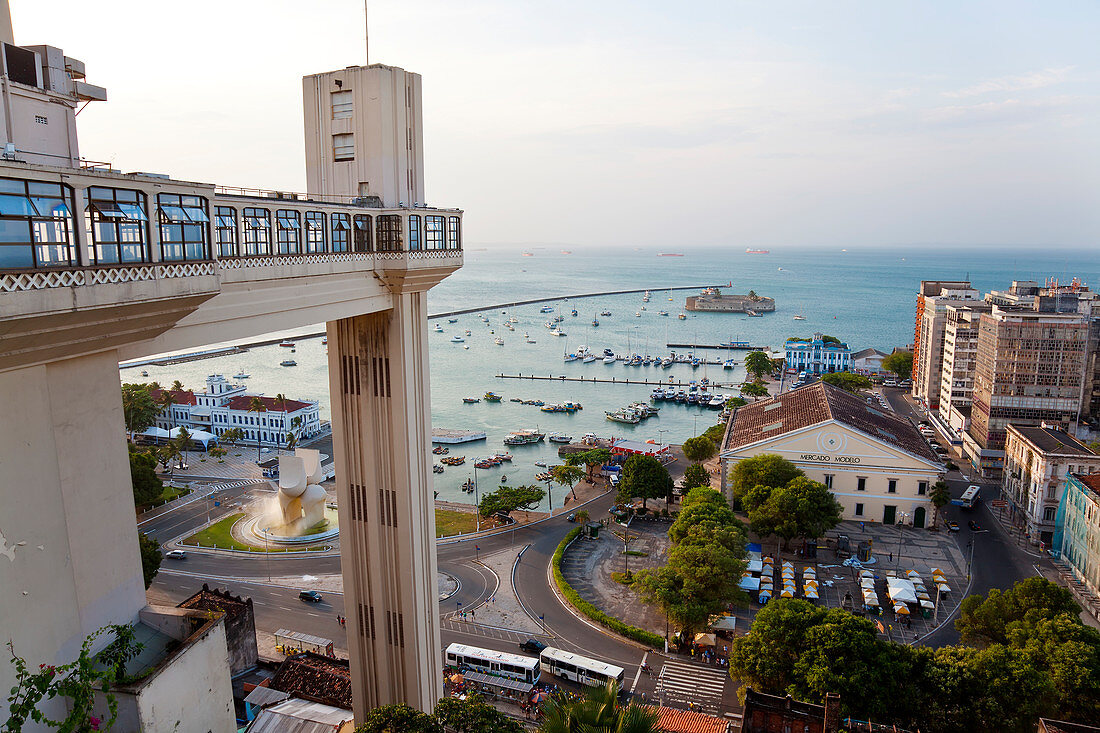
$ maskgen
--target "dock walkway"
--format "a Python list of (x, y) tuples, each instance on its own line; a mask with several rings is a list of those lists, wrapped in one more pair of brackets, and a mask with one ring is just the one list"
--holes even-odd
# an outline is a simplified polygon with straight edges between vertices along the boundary
[[(545, 381), (574, 382), (632, 385), (639, 385), (687, 387), (693, 382), (698, 383), (698, 380), (688, 380), (672, 378), (665, 380), (641, 379), (619, 379), (615, 377), (608, 378), (586, 377), (570, 377), (562, 375), (506, 374), (500, 373), (495, 378), (504, 379), (523, 379)], [(740, 384), (712, 381), (708, 383), (708, 388), (739, 389)]]

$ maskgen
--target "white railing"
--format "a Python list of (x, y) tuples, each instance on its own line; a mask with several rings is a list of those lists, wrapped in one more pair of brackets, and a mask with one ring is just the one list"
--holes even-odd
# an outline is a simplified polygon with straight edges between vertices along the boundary
[(413, 260), (462, 258), (462, 250), (444, 249), (389, 252), (333, 252), (287, 255), (269, 255), (249, 257), (232, 257), (200, 262), (149, 263), (133, 265), (46, 269), (0, 272), (0, 293), (9, 293), (91, 285), (114, 284), (203, 276), (218, 275), (219, 268), (230, 270), (309, 264)]

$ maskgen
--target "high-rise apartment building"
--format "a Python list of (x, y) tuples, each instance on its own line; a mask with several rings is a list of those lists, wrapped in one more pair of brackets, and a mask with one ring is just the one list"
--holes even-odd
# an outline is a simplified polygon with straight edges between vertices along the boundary
[(970, 281), (922, 281), (917, 300), (913, 356), (912, 395), (932, 409), (938, 408), (941, 390), (941, 367), (943, 362), (944, 334), (946, 319), (946, 307), (953, 305), (968, 305), (979, 300), (979, 292), (972, 288)]
[(1009, 423), (1021, 426), (1049, 423), (1068, 431), (1076, 427), (1083, 393), (1089, 341), (1089, 317), (1077, 311), (1061, 312), (1047, 309), (1057, 307), (1056, 301), (1037, 298), (1030, 308), (993, 306), (990, 313), (980, 316), (970, 428), (963, 438), (964, 448), (973, 465), (986, 476), (999, 476), (1003, 463), (1006, 430)]
[(990, 312), (992, 306), (982, 303), (975, 303), (967, 306), (951, 305), (946, 306), (946, 321), (944, 327), (944, 342), (938, 410), (942, 420), (961, 434), (969, 425), (974, 374), (976, 365), (978, 324), (981, 314)]

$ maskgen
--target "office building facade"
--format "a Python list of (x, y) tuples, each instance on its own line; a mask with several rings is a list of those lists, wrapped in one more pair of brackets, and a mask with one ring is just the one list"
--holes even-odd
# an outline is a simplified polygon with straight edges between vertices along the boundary
[(922, 281), (917, 300), (914, 336), (913, 367), (911, 394), (931, 409), (938, 408), (942, 380), (941, 371), (943, 361), (944, 335), (946, 320), (946, 308), (951, 305), (965, 305), (979, 300), (979, 292), (972, 288), (969, 281)]

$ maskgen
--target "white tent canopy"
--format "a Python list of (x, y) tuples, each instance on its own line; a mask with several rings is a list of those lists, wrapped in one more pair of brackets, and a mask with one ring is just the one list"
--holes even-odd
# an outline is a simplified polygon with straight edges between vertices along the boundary
[(917, 599), (914, 588), (913, 583), (907, 580), (896, 578), (887, 578), (889, 597), (896, 603), (917, 603)]
[(215, 445), (219, 442), (217, 436), (209, 432), (197, 429), (188, 430), (182, 426), (170, 431), (154, 426), (146, 429), (141, 435), (152, 438), (158, 441), (165, 441), (171, 438), (179, 436), (185, 429), (193, 442), (201, 445), (204, 450), (208, 449), (212, 444)]

